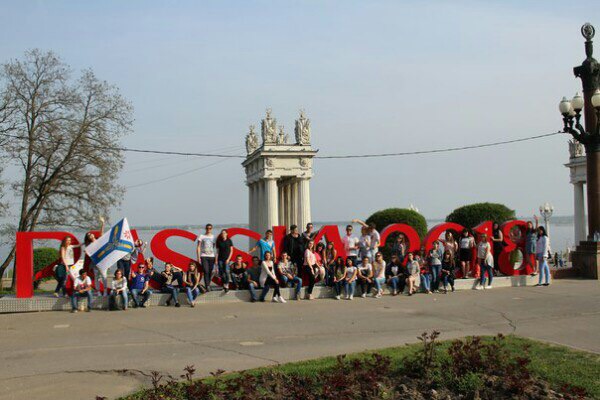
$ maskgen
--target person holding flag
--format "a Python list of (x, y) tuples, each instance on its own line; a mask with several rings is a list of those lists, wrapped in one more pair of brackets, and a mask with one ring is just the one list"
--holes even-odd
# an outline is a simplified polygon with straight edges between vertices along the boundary
[[(134, 251), (134, 246), (133, 237), (127, 219), (125, 217), (107, 232), (103, 234), (97, 239), (92, 235), (85, 249), (86, 254), (90, 257), (91, 263), (94, 267), (94, 271), (96, 275), (96, 289), (99, 290), (99, 280), (103, 285), (103, 296), (106, 297), (108, 293), (107, 282), (107, 273), (111, 266), (127, 255)], [(101, 222), (105, 221), (102, 217)]]

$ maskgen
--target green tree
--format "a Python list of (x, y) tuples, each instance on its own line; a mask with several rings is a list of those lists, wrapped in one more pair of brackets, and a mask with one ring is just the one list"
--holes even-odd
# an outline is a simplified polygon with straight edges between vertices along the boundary
[(516, 218), (515, 211), (502, 204), (485, 202), (486, 203), (477, 203), (463, 206), (456, 209), (446, 217), (446, 221), (460, 224), (468, 228), (472, 228), (485, 221), (492, 221), (500, 223)]
[[(415, 229), (421, 239), (423, 239), (427, 232), (427, 223), (425, 218), (418, 212), (413, 210), (398, 208), (390, 208), (375, 212), (365, 221), (367, 224), (374, 223), (378, 231), (382, 230), (390, 224), (399, 223), (407, 224), (408, 225)], [(380, 247), (380, 251), (384, 254), (384, 257), (389, 258), (392, 246), (398, 235), (398, 233), (392, 233), (386, 240), (385, 246)]]
[[(91, 70), (85, 70), (78, 77), (73, 74), (71, 68), (52, 52), (31, 50), (21, 60), (12, 60), (0, 66), (0, 158), (15, 165), (10, 185), (19, 206), (9, 224), (14, 231), (31, 232), (40, 225), (49, 228), (69, 226), (87, 229), (101, 215), (108, 215), (109, 209), (120, 204), (125, 189), (118, 185), (117, 179), (124, 162), (119, 140), (132, 129), (133, 111), (130, 102), (123, 97), (115, 86), (97, 78)], [(16, 248), (13, 241), (4, 260), (0, 264), (0, 277), (14, 260)]]
[[(41, 248), (37, 248), (33, 250), (34, 275), (45, 267), (53, 262), (59, 258), (59, 251), (54, 248), (43, 247)], [(42, 282), (52, 278), (48, 277), (34, 283), (36, 289), (41, 281)]]

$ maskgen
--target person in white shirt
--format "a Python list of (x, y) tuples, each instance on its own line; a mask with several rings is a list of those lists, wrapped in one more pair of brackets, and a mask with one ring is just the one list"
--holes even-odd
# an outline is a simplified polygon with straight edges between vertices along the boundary
[(128, 288), (127, 279), (124, 278), (122, 269), (117, 269), (115, 272), (114, 277), (111, 283), (111, 302), (114, 302), (116, 309), (116, 300), (117, 296), (121, 296), (123, 301), (123, 310), (126, 311), (128, 307)]
[(460, 238), (459, 243), (459, 258), (461, 266), (462, 274), (462, 279), (466, 279), (470, 271), (471, 262), (472, 258), (472, 250), (475, 245), (474, 238), (470, 235), (468, 230), (464, 229)]
[(367, 294), (371, 292), (372, 287), (373, 283), (373, 269), (372, 265), (369, 260), (369, 258), (365, 256), (362, 260), (362, 264), (358, 268), (358, 282), (360, 286), (361, 290), (361, 297), (365, 298)]
[(259, 280), (260, 284), (263, 288), (260, 296), (259, 301), (264, 302), (269, 290), (271, 286), (274, 288), (274, 294), (272, 300), (273, 302), (286, 303), (286, 300), (282, 297), (280, 292), (279, 281), (277, 277), (271, 252), (267, 251), (264, 254), (264, 259), (261, 264), (261, 270)]
[(82, 246), (80, 245), (72, 245), (72, 238), (68, 236), (62, 240), (59, 251), (60, 256), (59, 261), (54, 268), (54, 274), (57, 284), (54, 294), (55, 297), (59, 297), (59, 292), (62, 292), (62, 295), (66, 297), (66, 281), (68, 276), (69, 268), (75, 263), (74, 258), (74, 248)]
[(213, 275), (215, 263), (215, 237), (212, 232), (213, 228), (212, 224), (207, 224), (205, 227), (205, 233), (201, 235), (196, 239), (197, 243), (197, 260), (202, 266), (205, 289), (207, 292), (211, 290), (210, 287)]
[[(95, 283), (96, 294), (100, 296), (102, 294), (105, 298), (108, 294), (108, 289), (107, 276), (109, 268), (105, 270), (99, 269), (90, 258), (89, 267), (93, 272)], [(94, 234), (95, 233), (88, 232), (85, 237), (84, 242), (85, 247), (89, 246), (92, 243), (97, 239)], [(99, 220), (101, 223), (100, 232), (100, 236), (104, 234), (105, 221), (104, 217), (100, 217)], [(85, 257), (85, 252), (82, 246), (82, 256)], [(104, 290), (101, 293), (101, 288)]]
[(372, 265), (373, 269), (373, 281), (375, 285), (376, 292), (372, 297), (379, 298), (383, 295), (383, 286), (386, 280), (385, 277), (386, 266), (386, 262), (384, 261), (383, 256), (381, 252), (377, 252), (375, 256), (375, 260), (374, 260)]
[(345, 300), (353, 300), (354, 292), (356, 287), (356, 283), (357, 275), (358, 271), (352, 260), (353, 259), (346, 259), (346, 270), (344, 278), (345, 280), (345, 289), (346, 295)]
[(93, 298), (92, 293), (92, 284), (91, 279), (87, 275), (87, 273), (83, 268), (80, 272), (80, 276), (74, 280), (73, 289), (73, 293), (71, 297), (72, 313), (77, 313), (78, 299), (83, 297), (87, 298), (87, 307), (86, 311), (89, 312), (91, 311), (92, 302)]
[(418, 288), (420, 284), (419, 278), (420, 270), (420, 266), (419, 261), (415, 259), (413, 253), (408, 253), (408, 260), (406, 266), (407, 272), (406, 283), (408, 287), (408, 295), (410, 296), (415, 293), (416, 293)]
[[(368, 224), (363, 221), (359, 219), (354, 219), (352, 222), (360, 224), (362, 227), (366, 228), (369, 239), (369, 254), (367, 254), (371, 263), (374, 259), (375, 255), (379, 250), (380, 244), (381, 246), (380, 240), (381, 241), (379, 232), (377, 231), (375, 223), (372, 222)], [(365, 255), (360, 255), (363, 257)]]
[(359, 239), (353, 235), (353, 229), (352, 225), (346, 225), (346, 235), (342, 239), (343, 244), (346, 252), (346, 258), (351, 258), (355, 266), (357, 261), (359, 246)]
[(549, 286), (550, 275), (550, 271), (548, 263), (548, 257), (550, 250), (550, 240), (547, 234), (546, 230), (543, 226), (539, 226), (537, 229), (536, 256), (539, 263), (539, 281), (537, 286)]
[[(492, 289), (493, 271), (494, 262), (490, 244), (488, 241), (488, 236), (484, 232), (481, 236), (480, 242), (477, 247), (477, 255), (478, 261), (480, 268), (480, 285), (475, 288), (477, 289)], [(488, 276), (488, 286), (485, 285), (486, 279), (486, 272)]]

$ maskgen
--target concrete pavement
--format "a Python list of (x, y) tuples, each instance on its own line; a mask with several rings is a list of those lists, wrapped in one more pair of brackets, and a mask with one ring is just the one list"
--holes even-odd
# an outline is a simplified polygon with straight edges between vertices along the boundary
[(421, 332), (436, 329), (442, 331), (442, 339), (473, 335), (493, 335), (497, 333), (511, 333), (600, 353), (600, 285), (597, 281), (559, 280), (549, 287), (498, 288), (486, 291), (464, 291), (446, 295), (440, 294), (357, 299), (351, 302), (325, 299), (274, 304), (231, 303), (227, 304), (206, 304), (193, 308), (155, 307), (124, 312), (95, 311), (91, 313), (54, 312), (0, 315), (0, 399), (56, 399), (66, 395), (73, 399), (92, 399), (96, 395), (118, 397), (149, 383), (149, 372), (155, 370), (178, 378), (184, 366), (194, 364), (201, 376), (218, 369), (230, 371), (391, 346), (414, 342)]

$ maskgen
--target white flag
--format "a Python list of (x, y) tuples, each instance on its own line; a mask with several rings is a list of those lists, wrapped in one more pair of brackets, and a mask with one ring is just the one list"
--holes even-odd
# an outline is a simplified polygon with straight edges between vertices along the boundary
[(126, 255), (130, 253), (134, 250), (133, 238), (126, 217), (120, 221), (107, 232), (86, 247), (85, 252), (90, 258), (94, 265), (104, 273), (108, 268)]

